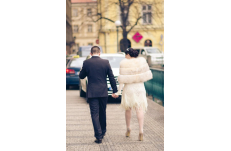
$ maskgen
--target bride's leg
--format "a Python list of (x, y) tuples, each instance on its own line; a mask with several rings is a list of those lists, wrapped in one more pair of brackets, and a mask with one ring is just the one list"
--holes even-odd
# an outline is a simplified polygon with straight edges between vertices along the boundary
[(130, 124), (131, 118), (131, 109), (125, 111), (125, 116), (126, 122), (127, 130), (131, 130)]
[(144, 118), (144, 114), (142, 108), (138, 110), (136, 110), (136, 111), (139, 124), (139, 133), (143, 133), (143, 126)]

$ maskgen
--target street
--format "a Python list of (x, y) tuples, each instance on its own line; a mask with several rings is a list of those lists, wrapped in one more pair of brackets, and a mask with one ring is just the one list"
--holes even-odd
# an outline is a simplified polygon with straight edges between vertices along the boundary
[(94, 143), (95, 138), (94, 137), (93, 125), (92, 125), (89, 106), (85, 98), (79, 97), (79, 92), (78, 88), (72, 87), (66, 91), (66, 151), (108, 151), (112, 150), (129, 151), (129, 150), (136, 151), (156, 151), (160, 151), (164, 150), (164, 107), (148, 99), (148, 110), (145, 115), (144, 124), (144, 141), (138, 141), (139, 128), (136, 113), (132, 113), (131, 126), (131, 136), (128, 138), (125, 137), (126, 127), (124, 111), (119, 107), (120, 103), (115, 101), (109, 100), (107, 107), (107, 130), (106, 135), (103, 140), (102, 144), (98, 144)]

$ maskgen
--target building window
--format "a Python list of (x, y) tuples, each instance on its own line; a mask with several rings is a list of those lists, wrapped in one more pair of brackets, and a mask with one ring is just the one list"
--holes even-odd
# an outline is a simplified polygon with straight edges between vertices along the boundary
[(92, 10), (91, 9), (87, 9), (87, 16), (91, 16), (92, 14)]
[(72, 14), (73, 17), (77, 17), (78, 15), (78, 10), (77, 9), (73, 9)]
[(92, 32), (92, 25), (88, 25), (88, 32)]
[(78, 33), (78, 25), (74, 25), (74, 30), (73, 28), (74, 33)]
[(143, 5), (142, 9), (144, 10), (142, 10), (143, 14), (143, 23), (146, 24), (151, 24), (152, 22), (152, 6), (150, 5)]
[(93, 46), (93, 43), (88, 43), (89, 46)]
[(150, 40), (145, 40), (144, 46), (147, 47), (152, 47), (152, 41)]

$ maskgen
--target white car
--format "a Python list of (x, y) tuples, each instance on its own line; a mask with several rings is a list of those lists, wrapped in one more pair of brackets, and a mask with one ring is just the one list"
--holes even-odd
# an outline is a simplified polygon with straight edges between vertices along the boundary
[[(121, 53), (116, 53), (118, 54), (100, 54), (100, 58), (109, 60), (110, 65), (111, 67), (116, 80), (117, 88), (119, 85), (117, 78), (119, 75), (119, 71), (120, 63), (124, 58), (125, 60), (125, 54)], [(80, 97), (86, 97), (87, 87), (87, 77), (84, 79), (80, 79), (79, 89), (80, 91)], [(108, 94), (110, 96), (111, 96), (113, 91), (112, 92), (112, 87), (111, 87), (109, 79), (107, 78)]]
[[(139, 48), (133, 48), (133, 49), (138, 51), (139, 55), (139, 57), (144, 57), (147, 61), (149, 65), (149, 66), (154, 65), (164, 65), (164, 53), (162, 51), (155, 47), (141, 47)], [(148, 57), (152, 58), (151, 59), (149, 62)]]

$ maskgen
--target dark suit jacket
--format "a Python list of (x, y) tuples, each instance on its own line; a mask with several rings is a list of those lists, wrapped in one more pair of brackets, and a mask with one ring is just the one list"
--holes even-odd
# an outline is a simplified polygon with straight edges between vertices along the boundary
[(113, 90), (113, 93), (116, 93), (117, 91), (116, 81), (115, 81), (113, 73), (111, 69), (111, 67), (108, 60), (102, 59), (100, 57), (96, 56), (91, 56), (93, 57), (89, 59), (84, 61), (82, 69), (80, 72), (79, 76), (82, 80), (83, 79), (87, 76), (88, 80), (87, 91), (87, 98), (104, 97), (108, 97), (108, 93), (107, 80), (106, 81), (107, 76), (108, 76), (111, 86)]

